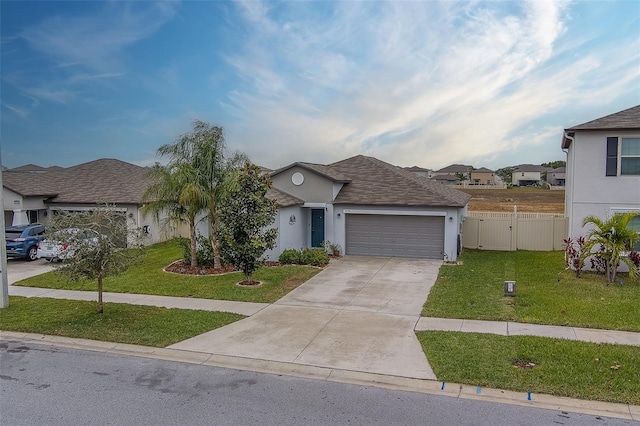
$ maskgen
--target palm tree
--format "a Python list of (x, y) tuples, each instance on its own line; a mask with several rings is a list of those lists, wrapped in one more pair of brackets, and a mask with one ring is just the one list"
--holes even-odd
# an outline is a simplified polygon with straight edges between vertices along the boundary
[(591, 230), (587, 233), (586, 240), (583, 250), (583, 255), (585, 258), (593, 254), (593, 248), (602, 248), (598, 253), (605, 261), (607, 283), (615, 282), (618, 267), (622, 261), (629, 267), (629, 276), (633, 278), (637, 277), (638, 273), (638, 269), (629, 257), (622, 254), (632, 250), (638, 235), (634, 230), (628, 227), (629, 223), (638, 213), (625, 213), (623, 214), (615, 214), (605, 221), (594, 215), (590, 215), (584, 218), (583, 223), (583, 227), (587, 225), (592, 225)]
[[(217, 206), (233, 184), (234, 171), (247, 160), (246, 155), (237, 152), (227, 157), (223, 128), (216, 126), (212, 126), (197, 119), (193, 124), (193, 130), (179, 137), (174, 143), (161, 146), (157, 152), (162, 156), (168, 156), (170, 160), (169, 165), (189, 164), (193, 170), (190, 182), (192, 186), (191, 191), (193, 196), (190, 200), (194, 203), (191, 208), (199, 212), (206, 211), (208, 217), (210, 238), (214, 256), (214, 267), (221, 267), (219, 248), (216, 236), (219, 221), (217, 210)], [(195, 247), (195, 235), (191, 243)]]
[(143, 195), (144, 206), (142, 210), (144, 214), (152, 214), (159, 224), (161, 215), (165, 215), (163, 226), (172, 223), (187, 223), (189, 227), (190, 241), (191, 266), (197, 266), (196, 223), (197, 216), (202, 210), (208, 196), (197, 183), (196, 176), (196, 171), (189, 163), (183, 163), (164, 166), (157, 165), (150, 169), (148, 176), (151, 182)]

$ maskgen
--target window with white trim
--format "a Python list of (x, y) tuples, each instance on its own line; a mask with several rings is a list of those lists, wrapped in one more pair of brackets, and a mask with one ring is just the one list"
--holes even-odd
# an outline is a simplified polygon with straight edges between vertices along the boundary
[(640, 137), (607, 137), (606, 146), (606, 176), (640, 175)]

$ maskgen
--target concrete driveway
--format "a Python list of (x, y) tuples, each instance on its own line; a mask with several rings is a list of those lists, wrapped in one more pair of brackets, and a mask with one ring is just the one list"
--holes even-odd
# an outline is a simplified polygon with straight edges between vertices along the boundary
[(18, 281), (53, 270), (50, 264), (44, 260), (40, 259), (33, 261), (29, 261), (22, 259), (15, 259), (11, 258), (7, 260), (7, 276), (8, 284), (10, 285)]
[(414, 332), (422, 306), (436, 278), (441, 261), (395, 258), (346, 256), (333, 264), (283, 298), (250, 317), (227, 326), (172, 345), (171, 348), (210, 353), (399, 376), (429, 379), (435, 378)]

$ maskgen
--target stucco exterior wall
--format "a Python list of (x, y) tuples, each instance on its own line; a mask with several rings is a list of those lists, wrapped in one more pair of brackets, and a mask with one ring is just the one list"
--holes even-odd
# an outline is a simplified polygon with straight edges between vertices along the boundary
[(535, 181), (539, 182), (541, 179), (541, 172), (512, 172), (512, 184), (519, 187), (519, 181)]
[(606, 138), (615, 136), (622, 137), (640, 137), (639, 132), (612, 132), (576, 132), (575, 139), (571, 144), (568, 151), (566, 178), (565, 207), (565, 213), (569, 218), (569, 227), (571, 236), (575, 237), (586, 234), (587, 230), (582, 227), (582, 221), (586, 215), (595, 215), (603, 218), (615, 211), (640, 210), (640, 176), (606, 176)]
[[(295, 166), (291, 168), (271, 177), (274, 187), (299, 198), (306, 202), (315, 203), (331, 203), (334, 198), (334, 185), (333, 181), (307, 169)], [(294, 173), (301, 173), (304, 177), (304, 182), (300, 185), (295, 185), (292, 181), (292, 177)]]

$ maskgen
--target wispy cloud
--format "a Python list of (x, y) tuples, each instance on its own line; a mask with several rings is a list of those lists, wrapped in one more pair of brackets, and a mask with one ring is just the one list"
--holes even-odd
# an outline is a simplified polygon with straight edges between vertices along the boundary
[(93, 69), (103, 69), (110, 66), (118, 59), (114, 56), (128, 46), (149, 37), (174, 16), (177, 3), (147, 2), (142, 3), (132, 2), (111, 2), (105, 4), (101, 13), (81, 16), (52, 16), (22, 31), (20, 35), (27, 41), (32, 48), (49, 56), (58, 65), (78, 64)]
[[(252, 1), (240, 5), (244, 18), (251, 23), (252, 33), (242, 52), (228, 57), (228, 62), (248, 84), (230, 94), (229, 111), (252, 125), (237, 130), (233, 135), (244, 148), (259, 153), (256, 161), (276, 166), (299, 159), (329, 161), (361, 153), (378, 156), (400, 164), (442, 166), (456, 160), (491, 158), (499, 152), (552, 137), (547, 130), (527, 130), (526, 124), (594, 95), (583, 89), (596, 84), (611, 97), (619, 96), (637, 76), (638, 53), (618, 56), (624, 48), (639, 44), (637, 39), (613, 51), (599, 50), (585, 53), (579, 60), (564, 55), (563, 42), (570, 23), (567, 2), (481, 3), (434, 2), (341, 2), (327, 12), (330, 16), (318, 19), (316, 10), (301, 2), (282, 11), (272, 4)], [(605, 68), (609, 76), (616, 73), (620, 79), (602, 78)], [(268, 148), (257, 149), (255, 144), (258, 140)], [(557, 124), (549, 123), (549, 128), (558, 129)], [(289, 141), (296, 139), (301, 142), (296, 146)]]
[(128, 66), (124, 55), (126, 48), (153, 35), (161, 27), (175, 15), (178, 2), (108, 2), (98, 6), (99, 12), (87, 9), (86, 14), (73, 15), (69, 13), (50, 16), (22, 30), (18, 36), (13, 37), (7, 42), (16, 42), (22, 38), (32, 50), (39, 53), (38, 58), (46, 63), (38, 71), (27, 76), (17, 70), (6, 81), (31, 97), (60, 104), (68, 104), (73, 100), (77, 100), (86, 85), (99, 82), (103, 84), (126, 75)]

